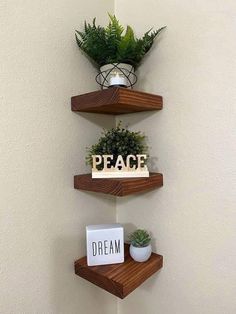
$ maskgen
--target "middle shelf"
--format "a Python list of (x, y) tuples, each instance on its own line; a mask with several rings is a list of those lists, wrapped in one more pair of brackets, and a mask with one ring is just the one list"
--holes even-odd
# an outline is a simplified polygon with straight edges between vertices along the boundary
[[(163, 100), (161, 96), (135, 90), (117, 87), (113, 87), (105, 90), (97, 91), (71, 97), (71, 107), (72, 111), (77, 112), (99, 113), (104, 114), (113, 114), (111, 115), (133, 113), (144, 111), (152, 111), (161, 110), (163, 107)], [(92, 179), (91, 174), (86, 174), (76, 175), (74, 178), (74, 188), (76, 189), (113, 195), (116, 196), (123, 196), (148, 191), (163, 186), (163, 175), (159, 173), (150, 173), (150, 177), (114, 178)]]
[(74, 188), (76, 189), (94, 192), (109, 194), (116, 196), (125, 196), (136, 193), (154, 189), (163, 186), (163, 175), (160, 173), (150, 173), (150, 177), (130, 178), (118, 178), (92, 179), (91, 174), (86, 174), (78, 175), (74, 176)]

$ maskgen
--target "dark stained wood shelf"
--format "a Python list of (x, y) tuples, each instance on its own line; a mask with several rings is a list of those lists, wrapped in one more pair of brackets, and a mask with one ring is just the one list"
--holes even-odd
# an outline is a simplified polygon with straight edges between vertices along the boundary
[(149, 111), (158, 110), (162, 109), (163, 105), (162, 97), (157, 95), (147, 93), (125, 88), (114, 88), (116, 87), (98, 91), (96, 91), (72, 97), (71, 100), (71, 107), (72, 111), (83, 112), (97, 113), (108, 114), (124, 114), (145, 111)]
[(75, 273), (79, 276), (87, 280), (101, 288), (122, 299), (126, 297), (130, 293), (143, 283), (147, 279), (160, 269), (163, 265), (163, 256), (153, 253), (148, 261), (141, 263), (136, 262), (130, 257), (129, 252), (129, 246), (125, 244), (125, 259), (124, 263), (118, 264), (107, 265), (97, 266), (87, 266), (87, 260), (86, 256), (74, 262)]
[(124, 196), (153, 189), (163, 186), (163, 175), (159, 173), (150, 173), (150, 177), (132, 178), (114, 178), (96, 179), (98, 178), (92, 179), (91, 174), (86, 174), (78, 175), (74, 176), (74, 188), (77, 189), (108, 194), (119, 196)]

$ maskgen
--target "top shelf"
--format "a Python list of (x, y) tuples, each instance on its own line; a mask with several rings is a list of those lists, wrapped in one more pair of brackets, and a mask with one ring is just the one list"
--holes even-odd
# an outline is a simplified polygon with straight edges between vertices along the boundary
[(114, 87), (103, 90), (92, 92), (72, 97), (71, 100), (71, 107), (72, 111), (79, 112), (99, 113), (104, 114), (110, 114), (114, 115), (132, 113), (144, 111), (148, 111), (161, 110), (163, 105), (162, 97), (157, 95), (147, 93), (125, 88)]

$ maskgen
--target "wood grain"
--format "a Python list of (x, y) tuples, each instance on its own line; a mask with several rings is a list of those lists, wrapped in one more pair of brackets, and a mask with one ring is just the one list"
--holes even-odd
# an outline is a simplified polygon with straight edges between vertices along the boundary
[(74, 188), (77, 189), (108, 194), (119, 196), (124, 196), (153, 189), (163, 186), (163, 175), (159, 173), (150, 173), (150, 177), (136, 178), (108, 178), (102, 179), (92, 178), (91, 174), (87, 174), (77, 175), (74, 178)]
[(161, 96), (147, 93), (125, 88), (107, 88), (109, 89), (98, 91), (92, 92), (72, 97), (71, 100), (71, 107), (72, 111), (85, 112), (90, 112), (106, 114), (123, 114), (144, 111), (160, 110), (163, 106), (163, 101)]
[(163, 256), (153, 253), (148, 261), (141, 263), (136, 262), (130, 257), (129, 252), (129, 245), (125, 244), (125, 262), (120, 264), (107, 265), (97, 266), (87, 266), (87, 260), (86, 256), (74, 262), (75, 273), (79, 276), (85, 279), (101, 288), (122, 299), (126, 297), (130, 293), (138, 287), (147, 279), (160, 269), (163, 265)]

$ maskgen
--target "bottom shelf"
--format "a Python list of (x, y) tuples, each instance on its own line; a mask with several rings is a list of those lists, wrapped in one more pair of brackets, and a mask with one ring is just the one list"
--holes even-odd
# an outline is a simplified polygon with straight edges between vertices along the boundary
[(87, 266), (87, 260), (86, 256), (76, 261), (74, 265), (75, 267), (75, 273), (79, 276), (87, 280), (105, 290), (122, 299), (126, 297), (130, 293), (143, 283), (144, 281), (156, 272), (163, 266), (163, 257), (153, 252), (150, 258), (147, 262), (140, 263), (136, 262), (130, 257), (129, 252), (129, 245), (125, 244), (125, 262), (120, 264), (105, 265), (99, 266)]

